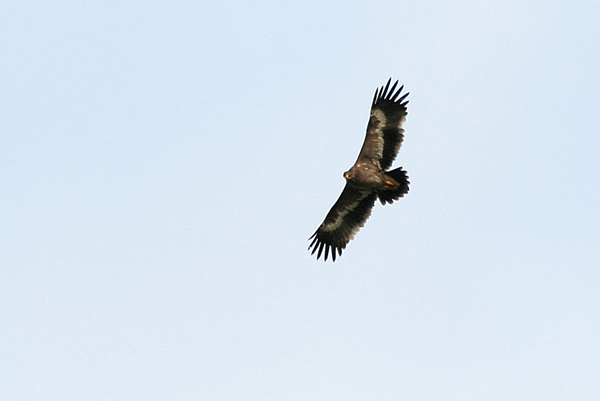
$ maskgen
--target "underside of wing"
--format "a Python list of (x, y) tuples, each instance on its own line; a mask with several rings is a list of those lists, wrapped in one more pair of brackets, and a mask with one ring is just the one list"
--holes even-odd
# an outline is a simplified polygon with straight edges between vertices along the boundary
[(308, 239), (312, 241), (308, 248), (312, 250), (311, 254), (317, 253), (318, 260), (324, 250), (324, 260), (326, 261), (330, 251), (334, 262), (337, 255), (341, 255), (342, 251), (350, 240), (352, 240), (360, 228), (363, 227), (370, 214), (377, 196), (376, 192), (365, 190), (359, 190), (347, 184), (342, 193), (327, 215), (324, 221), (314, 234)]
[(358, 159), (367, 158), (374, 162), (378, 162), (381, 169), (385, 170), (389, 169), (397, 155), (404, 138), (402, 126), (406, 118), (407, 112), (407, 93), (400, 96), (404, 86), (397, 89), (398, 80), (390, 88), (391, 77), (385, 85), (377, 89), (373, 99), (370, 117), (367, 129), (365, 141), (359, 155)]

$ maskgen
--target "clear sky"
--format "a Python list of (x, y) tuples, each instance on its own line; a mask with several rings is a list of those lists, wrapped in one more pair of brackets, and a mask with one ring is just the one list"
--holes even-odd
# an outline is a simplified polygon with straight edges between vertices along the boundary
[[(118, 1), (4, 2), (0, 5), (0, 398), (7, 400), (457, 400), (600, 400), (600, 4), (596, 1), (294, 1), (247, 1)], [(373, 92), (390, 77), (401, 80), (410, 95), (405, 141), (395, 165), (410, 172), (411, 192), (393, 206), (376, 205), (370, 220), (335, 263), (318, 261), (307, 252), (308, 240), (344, 187), (343, 173), (354, 163), (363, 140)]]

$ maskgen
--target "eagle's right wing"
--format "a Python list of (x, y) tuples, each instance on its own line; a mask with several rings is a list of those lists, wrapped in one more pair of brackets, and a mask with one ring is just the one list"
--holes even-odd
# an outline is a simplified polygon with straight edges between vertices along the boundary
[(311, 254), (314, 254), (318, 249), (317, 260), (321, 255), (323, 250), (325, 250), (324, 259), (326, 261), (331, 247), (333, 262), (336, 258), (336, 252), (340, 255), (348, 242), (353, 239), (358, 230), (363, 227), (370, 214), (377, 196), (376, 192), (368, 190), (360, 190), (353, 187), (347, 183), (342, 193), (327, 215), (324, 221), (316, 231), (308, 240), (312, 240), (309, 249), (313, 248)]
[(408, 101), (405, 100), (409, 93), (400, 96), (403, 86), (396, 90), (398, 81), (395, 82), (390, 89), (391, 77), (387, 82), (385, 86), (377, 89), (374, 96), (365, 139), (363, 145), (359, 154), (357, 163), (362, 159), (366, 159), (374, 163), (377, 163), (382, 170), (386, 170), (390, 168), (397, 155), (404, 138), (402, 126), (406, 118)]

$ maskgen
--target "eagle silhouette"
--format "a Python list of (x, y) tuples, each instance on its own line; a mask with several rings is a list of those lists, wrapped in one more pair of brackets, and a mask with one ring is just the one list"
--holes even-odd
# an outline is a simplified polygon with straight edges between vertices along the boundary
[(403, 197), (409, 190), (408, 174), (401, 167), (388, 171), (397, 155), (404, 138), (402, 126), (407, 116), (407, 93), (400, 96), (404, 86), (397, 89), (398, 80), (390, 87), (391, 77), (385, 85), (375, 91), (364, 143), (355, 164), (343, 174), (347, 182), (340, 196), (327, 215), (324, 221), (310, 238), (311, 242), (308, 249), (312, 249), (311, 255), (317, 252), (317, 260), (324, 251), (324, 261), (326, 261), (331, 250), (332, 261), (336, 261), (336, 254), (341, 255), (347, 244), (365, 224), (377, 199), (384, 205)]

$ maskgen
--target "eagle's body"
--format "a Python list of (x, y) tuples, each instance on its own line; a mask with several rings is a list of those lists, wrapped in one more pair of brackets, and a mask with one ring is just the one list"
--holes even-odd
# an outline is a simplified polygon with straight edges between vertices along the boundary
[(398, 98), (404, 86), (395, 91), (397, 80), (390, 89), (391, 78), (385, 86), (377, 89), (374, 96), (365, 140), (356, 162), (344, 175), (346, 179), (346, 185), (341, 195), (329, 212), (321, 225), (309, 240), (313, 239), (308, 249), (313, 248), (312, 255), (317, 251), (317, 260), (325, 250), (324, 259), (326, 261), (331, 247), (333, 262), (336, 258), (336, 254), (341, 255), (342, 251), (367, 220), (377, 198), (384, 205), (398, 199), (408, 192), (409, 181), (405, 171), (400, 168), (388, 171), (399, 150), (403, 140), (403, 132), (402, 125), (407, 115), (405, 99), (408, 93)]

